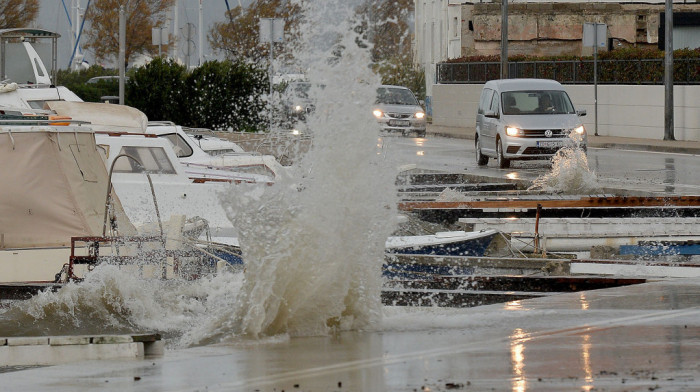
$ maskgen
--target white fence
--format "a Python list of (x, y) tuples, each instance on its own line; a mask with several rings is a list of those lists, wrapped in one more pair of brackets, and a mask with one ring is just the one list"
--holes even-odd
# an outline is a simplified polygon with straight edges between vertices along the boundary
[[(630, 85), (598, 85), (598, 135), (655, 139), (664, 139), (664, 86)], [(466, 132), (473, 133), (478, 102), (483, 84), (437, 84), (432, 86), (432, 120), (435, 125), (466, 128)], [(674, 135), (676, 140), (700, 141), (700, 86), (694, 85), (674, 86)], [(594, 85), (564, 85), (566, 90), (577, 109), (585, 109), (588, 114), (582, 118), (589, 135), (594, 135), (595, 128)]]

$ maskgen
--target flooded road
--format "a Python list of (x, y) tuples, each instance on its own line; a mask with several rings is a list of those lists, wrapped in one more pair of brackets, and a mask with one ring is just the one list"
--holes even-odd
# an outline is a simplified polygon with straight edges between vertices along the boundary
[(0, 374), (3, 391), (269, 391), (476, 391), (491, 390), (521, 392), (529, 390), (550, 391), (697, 390), (700, 386), (700, 311), (695, 300), (700, 296), (700, 285), (694, 281), (660, 281), (641, 285), (568, 294), (465, 309), (384, 307), (382, 322), (378, 330), (345, 332), (328, 336), (290, 337), (281, 336), (257, 340), (241, 339), (223, 344), (167, 351), (163, 357), (140, 360), (107, 360), (47, 367)]
[[(697, 195), (700, 191), (700, 157), (688, 154), (679, 154), (599, 148), (588, 148), (588, 167), (595, 176), (601, 191), (619, 189), (627, 192), (650, 193), (661, 195)], [(477, 166), (474, 157), (474, 140), (451, 138), (430, 135), (426, 138), (406, 138), (391, 136), (381, 138), (378, 144), (387, 159), (407, 168), (412, 164), (418, 169), (463, 173), (500, 179), (518, 179), (526, 181), (533, 181), (552, 169), (552, 165), (547, 161), (513, 161), (510, 169), (498, 169), (493, 158), (486, 167)]]

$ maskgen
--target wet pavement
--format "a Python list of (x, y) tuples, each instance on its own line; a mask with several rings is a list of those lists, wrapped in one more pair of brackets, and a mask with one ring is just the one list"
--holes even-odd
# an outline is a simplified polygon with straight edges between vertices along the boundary
[[(635, 285), (554, 295), (469, 308), (384, 306), (382, 321), (370, 331), (340, 333), (332, 336), (308, 337), (275, 337), (257, 340), (239, 338), (229, 343), (190, 348), (168, 348), (163, 356), (136, 360), (103, 360), (25, 369), (0, 369), (0, 391), (248, 391), (481, 391), (700, 391), (700, 282), (692, 279), (656, 280)], [(637, 149), (700, 154), (700, 142), (618, 140), (590, 137), (591, 147)], [(441, 134), (434, 128), (431, 134)]]
[(2, 391), (86, 391), (90, 390), (153, 391), (441, 391), (449, 390), (546, 391), (578, 390), (585, 391), (688, 391), (700, 389), (700, 283), (693, 280), (662, 280), (638, 285), (572, 293), (471, 308), (419, 308), (385, 307), (383, 321), (376, 331), (344, 333), (328, 337), (280, 338), (258, 341), (240, 340), (229, 344), (167, 351), (163, 357), (142, 360), (98, 361), (32, 369), (0, 374)]

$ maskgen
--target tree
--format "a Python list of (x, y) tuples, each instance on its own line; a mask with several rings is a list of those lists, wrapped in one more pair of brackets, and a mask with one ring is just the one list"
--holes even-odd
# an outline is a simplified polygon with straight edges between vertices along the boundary
[[(213, 49), (222, 52), (228, 59), (245, 59), (256, 63), (269, 55), (268, 46), (259, 44), (259, 18), (283, 18), (285, 22), (285, 31), (289, 40), (296, 36), (296, 29), (302, 16), (300, 4), (287, 0), (254, 0), (247, 8), (235, 7), (229, 11), (227, 21), (215, 23), (208, 35), (208, 39)], [(274, 51), (281, 56), (287, 54), (287, 49), (285, 45), (280, 44), (275, 46)]]
[(410, 16), (414, 11), (414, 0), (366, 0), (357, 11), (366, 16), (362, 28), (368, 41), (372, 43), (372, 58), (374, 62), (381, 62), (386, 60), (395, 61), (399, 58), (399, 62), (405, 62), (412, 58), (410, 28), (409, 24)]
[(163, 27), (166, 15), (174, 3), (174, 0), (96, 0), (88, 11), (86, 17), (91, 25), (85, 30), (86, 40), (85, 47), (93, 50), (97, 61), (118, 58), (119, 48), (119, 9), (122, 4), (125, 10), (126, 24), (126, 35), (125, 60), (127, 65), (132, 55), (139, 54), (156, 55), (158, 48), (152, 44), (151, 32), (153, 27)]
[(28, 27), (37, 17), (39, 9), (39, 0), (0, 0), (0, 29), (15, 28), (21, 28)]

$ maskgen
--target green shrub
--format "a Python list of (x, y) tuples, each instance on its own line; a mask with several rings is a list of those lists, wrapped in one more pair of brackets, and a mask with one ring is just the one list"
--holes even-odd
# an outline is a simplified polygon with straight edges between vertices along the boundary
[[(664, 51), (631, 47), (598, 53), (598, 81), (602, 83), (636, 84), (647, 83), (662, 83), (664, 71)], [(547, 56), (541, 57), (522, 55), (509, 56), (509, 67), (516, 70), (517, 77), (531, 77), (555, 79), (561, 82), (593, 82), (593, 56)], [(500, 55), (490, 56), (471, 56), (448, 60), (438, 65), (438, 78), (442, 81), (464, 82), (496, 79), (500, 77)], [(700, 48), (695, 49), (681, 49), (674, 51), (674, 80), (678, 82), (700, 83)]]
[(208, 61), (193, 71), (188, 77), (186, 83), (185, 95), (188, 99), (187, 111), (189, 115), (189, 125), (195, 127), (203, 127), (217, 130), (238, 131), (247, 132), (261, 130), (266, 126), (266, 104), (262, 96), (268, 92), (269, 82), (267, 72), (240, 61)]
[(118, 70), (106, 69), (98, 65), (94, 65), (86, 69), (77, 71), (65, 70), (58, 70), (56, 85), (65, 86), (77, 95), (83, 100), (87, 102), (99, 102), (101, 97), (106, 96), (114, 96), (118, 95), (118, 83), (101, 81), (97, 83), (86, 84), (88, 80), (94, 77), (103, 76), (117, 76)]
[(144, 66), (131, 71), (125, 93), (125, 103), (144, 112), (150, 120), (159, 121), (172, 121), (178, 124), (187, 125), (191, 122), (185, 110), (187, 104), (187, 100), (184, 94), (187, 75), (186, 67), (168, 59), (156, 58)]
[(375, 65), (375, 72), (381, 76), (382, 84), (403, 86), (411, 89), (419, 100), (424, 100), (426, 95), (425, 88), (425, 74), (423, 69), (408, 63), (397, 60), (387, 60)]

